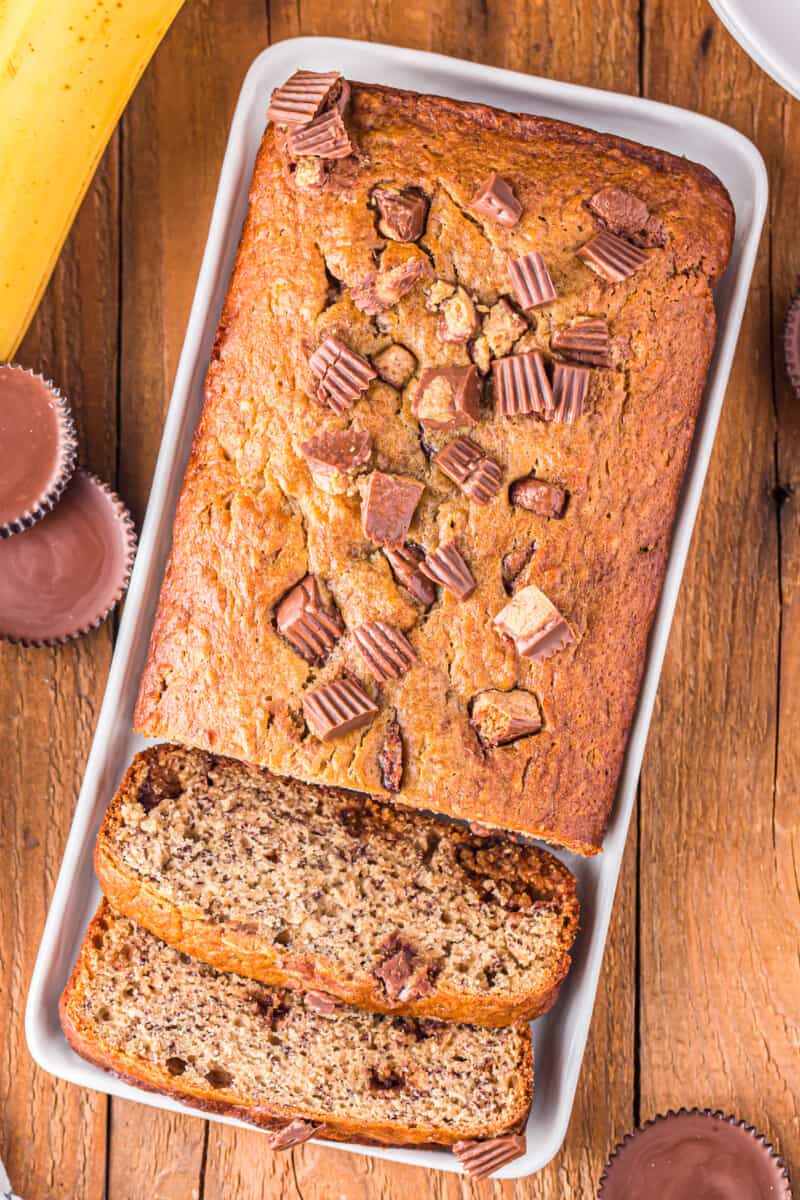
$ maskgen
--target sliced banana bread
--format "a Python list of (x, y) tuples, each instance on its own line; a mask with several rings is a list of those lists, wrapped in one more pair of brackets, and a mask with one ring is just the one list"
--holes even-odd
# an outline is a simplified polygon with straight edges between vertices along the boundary
[(263, 769), (196, 750), (161, 744), (137, 755), (107, 813), (96, 845), (95, 864), (100, 882), (112, 905), (171, 945), (216, 966), (275, 985), (330, 994), (346, 1002), (377, 1011), (463, 1021), (490, 1026), (536, 1017), (551, 1006), (568, 968), (579, 916), (575, 880), (549, 852), (495, 836), (485, 837), (420, 813), (401, 811), (357, 793), (278, 778)]
[(90, 926), (59, 1008), (68, 1042), (81, 1056), (133, 1083), (208, 1110), (228, 1114), (274, 1131), (273, 1147), (282, 1148), (311, 1136), (389, 1144), (451, 1145), (520, 1131), (526, 1120), (534, 1088), (530, 1029), (523, 1023), (503, 1029), (485, 1029), (459, 1024), (378, 1015), (340, 1006), (325, 1014), (296, 992), (266, 987), (235, 975), (222, 973), (173, 949), (125, 917), (116, 915), (105, 900)]

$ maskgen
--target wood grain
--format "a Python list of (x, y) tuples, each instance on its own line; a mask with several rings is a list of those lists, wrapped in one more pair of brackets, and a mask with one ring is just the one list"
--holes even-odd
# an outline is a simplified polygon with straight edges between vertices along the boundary
[(800, 272), (796, 217), (800, 201), (800, 107), (751, 64), (700, 0), (522, 0), (343, 1), (336, 7), (318, 0), (189, 0), (134, 97), (75, 226), (20, 360), (53, 374), (76, 402), (85, 461), (117, 486), (141, 521), (206, 231), (229, 120), (245, 69), (266, 40), (321, 33), (394, 42), (619, 91), (639, 92), (713, 114), (754, 138), (766, 158), (773, 187), (770, 216), (662, 679), (642, 780), (638, 838), (632, 829), (575, 1110), (563, 1152), (538, 1177), (515, 1184), (477, 1184), (311, 1145), (273, 1156), (260, 1135), (113, 1101), (107, 1128), (105, 1099), (55, 1082), (32, 1067), (21, 1032), (25, 992), (99, 705), (110, 655), (111, 627), (60, 650), (27, 651), (0, 645), (0, 708), (9, 747), (0, 775), (0, 842), (7, 850), (12, 886), (0, 889), (0, 1152), (25, 1200), (141, 1200), (276, 1200), (287, 1196), (312, 1200), (465, 1200), (469, 1197), (589, 1200), (611, 1145), (638, 1120), (674, 1104), (714, 1104), (748, 1117), (774, 1138), (800, 1175), (800, 1037), (798, 1033), (800, 894), (797, 800), (800, 780), (800, 409), (783, 378), (779, 340), (782, 316)]
[(790, 1165), (800, 1168), (797, 1080), (800, 1075), (800, 1042), (796, 1024), (800, 979), (796, 950), (799, 913), (796, 825), (798, 636), (796, 603), (787, 617), (786, 599), (797, 579), (797, 515), (790, 494), (779, 515), (776, 505), (777, 474), (797, 461), (797, 407), (789, 403), (777, 352), (778, 315), (788, 300), (792, 254), (797, 269), (797, 245), (784, 247), (778, 229), (787, 230), (798, 187), (779, 170), (797, 154), (799, 108), (740, 53), (704, 4), (686, 0), (679, 6), (665, 0), (648, 6), (645, 64), (649, 94), (719, 116), (757, 142), (773, 175), (784, 183), (773, 200), (772, 222), (764, 240), (672, 635), (642, 780), (641, 919), (641, 1083), (642, 1117), (676, 1105), (712, 1105), (748, 1118), (783, 1148)]
[[(99, 1200), (104, 1187), (106, 1099), (56, 1081), (34, 1066), (26, 1047), (23, 1026), (25, 999), (39, 939), (57, 874), (103, 692), (112, 647), (110, 624), (89, 636), (58, 649), (26, 649), (0, 643), (0, 709), (5, 748), (0, 769), (0, 845), (3, 849), (4, 875), (0, 898), (0, 1150), (17, 1192), (33, 1200), (58, 1200), (66, 1195)], [(79, 429), (82, 461), (113, 484), (116, 446), (116, 345), (118, 309), (118, 140), (112, 141), (83, 204), (32, 327), (18, 353), (18, 360), (57, 381), (73, 403)]]

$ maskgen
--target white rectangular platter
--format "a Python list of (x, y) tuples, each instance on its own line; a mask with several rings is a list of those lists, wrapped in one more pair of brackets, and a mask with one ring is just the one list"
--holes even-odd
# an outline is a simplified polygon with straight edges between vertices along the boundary
[[(767, 202), (766, 172), (758, 150), (740, 134), (703, 116), (645, 100), (593, 90), (425, 53), (340, 39), (304, 38), (277, 43), (259, 55), (246, 77), (231, 128), (209, 234), (164, 432), (139, 550), (90, 757), (32, 979), (26, 1014), (27, 1040), (34, 1059), (46, 1070), (76, 1084), (174, 1111), (191, 1111), (170, 1100), (140, 1091), (87, 1064), (71, 1051), (59, 1027), (57, 1004), (99, 894), (92, 866), (92, 848), (102, 814), (133, 754), (146, 743), (132, 733), (132, 715), (170, 542), (172, 522), (194, 427), (201, 408), (205, 372), (246, 209), (249, 183), (271, 90), (298, 68), (341, 71), (346, 76), (559, 118), (683, 154), (710, 167), (728, 187), (736, 210), (737, 232), (730, 266), (717, 291), (719, 335), (681, 500), (665, 582), (652, 634), (642, 691), (603, 853), (589, 860), (563, 855), (578, 879), (583, 919), (572, 971), (554, 1010), (535, 1024), (536, 1093), (528, 1128), (528, 1153), (499, 1172), (499, 1178), (522, 1178), (540, 1169), (558, 1152), (566, 1132), (593, 1008), (617, 879), (668, 633), (737, 340)], [(355, 1146), (346, 1149), (400, 1162), (453, 1171), (462, 1169), (450, 1153)]]

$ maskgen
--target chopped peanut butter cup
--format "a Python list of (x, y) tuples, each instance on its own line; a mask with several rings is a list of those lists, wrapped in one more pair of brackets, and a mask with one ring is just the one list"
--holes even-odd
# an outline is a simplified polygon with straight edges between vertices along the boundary
[(429, 579), (450, 591), (459, 600), (464, 600), (473, 594), (478, 585), (453, 539), (425, 557), (419, 568)]
[(411, 644), (402, 632), (390, 624), (380, 621), (370, 621), (362, 624), (353, 630), (353, 634), (358, 647), (372, 675), (380, 682), (401, 678), (410, 668), (416, 660), (416, 654)]
[(472, 703), (471, 721), (484, 745), (491, 748), (507, 744), (521, 737), (538, 732), (543, 724), (539, 703), (533, 694), (523, 689), (513, 689), (512, 691), (490, 690), (478, 694)]
[(425, 485), (410, 477), (388, 474), (376, 470), (370, 474), (362, 502), (362, 525), (365, 536), (379, 545), (395, 548), (402, 546), (408, 533), (413, 516)]
[(478, 423), (481, 415), (481, 392), (477, 366), (427, 368), (422, 372), (412, 404), (412, 412), (427, 430), (445, 430)]
[(306, 1007), (319, 1014), (325, 1016), (329, 1016), (342, 1007), (342, 1002), (335, 997), (323, 992), (317, 991), (304, 992), (303, 999)]
[(349, 429), (328, 431), (313, 437), (301, 444), (301, 450), (315, 482), (323, 490), (334, 494), (353, 489), (352, 477), (368, 466), (372, 452), (372, 440), (369, 432)]
[(277, 1151), (286, 1150), (306, 1142), (322, 1129), (322, 1124), (315, 1124), (299, 1118), (293, 1120), (283, 1127), (269, 1134), (266, 1142), (272, 1150)]
[(591, 372), (589, 368), (556, 362), (553, 378), (553, 392), (555, 404), (553, 419), (557, 423), (573, 424), (582, 414), (589, 386)]
[(485, 505), (498, 494), (502, 481), (502, 469), (491, 459), (484, 456), (480, 448), (468, 438), (460, 437), (451, 441), (433, 457), (433, 462), (455, 483), (468, 498), (481, 505)]
[(606, 368), (612, 365), (610, 341), (608, 324), (605, 318), (581, 318), (574, 321), (568, 326), (554, 332), (551, 338), (551, 349), (568, 359), (581, 363)]
[(527, 1149), (525, 1134), (510, 1134), (481, 1141), (476, 1140), (456, 1142), (453, 1147), (453, 1153), (471, 1178), (481, 1180), (489, 1177), (503, 1166), (523, 1156)]
[(387, 723), (383, 742), (378, 757), (378, 763), (382, 785), (386, 791), (395, 794), (401, 791), (404, 762), (404, 749), (400, 724), (394, 715)]
[(415, 599), (427, 607), (434, 603), (436, 594), (434, 586), (421, 570), (421, 565), (425, 557), (424, 551), (412, 543), (407, 542), (394, 548), (384, 547), (384, 553), (389, 562), (395, 579), (410, 592)]
[(357, 308), (368, 315), (375, 315), (392, 307), (411, 291), (426, 272), (425, 263), (418, 258), (412, 258), (390, 269), (371, 273), (350, 291), (350, 297)]
[(332, 601), (325, 597), (317, 579), (309, 574), (289, 591), (280, 603), (276, 611), (276, 624), (279, 631), (301, 656), (314, 666), (323, 663), (344, 631), (344, 624)]
[(511, 355), (495, 360), (492, 365), (492, 375), (496, 411), (507, 417), (537, 414), (546, 420), (552, 420), (555, 412), (555, 405), (552, 388), (545, 369), (544, 359), (539, 351)]
[(606, 229), (612, 233), (643, 246), (662, 246), (666, 239), (663, 224), (658, 218), (651, 214), (647, 204), (640, 198), (625, 189), (613, 186), (606, 186), (594, 194), (587, 203), (587, 207)]
[(281, 125), (308, 125), (323, 109), (349, 91), (348, 86), (339, 72), (321, 73), (299, 69), (287, 82), (273, 91), (267, 114), (267, 119)]
[(522, 206), (514, 194), (510, 184), (494, 171), (482, 184), (468, 205), (475, 211), (502, 226), (510, 228), (517, 224), (522, 213)]
[(349, 410), (377, 375), (367, 360), (352, 350), (337, 337), (329, 335), (309, 359), (309, 367), (318, 380), (317, 395), (339, 415)]
[(311, 729), (321, 740), (326, 741), (345, 734), (370, 723), (379, 710), (377, 706), (358, 682), (346, 675), (332, 682), (321, 685), (305, 694), (302, 701), (304, 714)]
[(598, 234), (577, 251), (577, 257), (602, 278), (612, 283), (622, 282), (646, 264), (650, 256), (648, 252), (633, 245), (612, 233), (605, 231)]
[(0, 538), (23, 532), (51, 511), (71, 478), (75, 467), (77, 447), (75, 427), (68, 404), (54, 384), (31, 371), (15, 364), (0, 364), (0, 455), (3, 465), (0, 471)]
[(537, 252), (530, 252), (509, 261), (509, 274), (515, 299), (523, 309), (529, 309), (549, 303), (556, 298), (557, 294), (543, 256)]
[(407, 243), (417, 241), (424, 230), (428, 211), (428, 200), (420, 190), (413, 188), (394, 189), (380, 186), (373, 190), (372, 196), (379, 215), (378, 232), (391, 240)]
[(307, 125), (292, 127), (288, 139), (288, 149), (292, 157), (314, 156), (323, 159), (336, 159), (350, 156), (355, 151), (338, 108), (322, 113)]
[(514, 481), (509, 490), (509, 498), (512, 505), (523, 508), (545, 518), (560, 518), (563, 514), (567, 496), (564, 489), (556, 485), (531, 476)]
[(497, 630), (513, 640), (519, 654), (534, 661), (543, 661), (574, 641), (574, 637), (567, 623), (556, 607), (536, 585), (531, 584), (519, 589), (510, 601), (492, 620)]

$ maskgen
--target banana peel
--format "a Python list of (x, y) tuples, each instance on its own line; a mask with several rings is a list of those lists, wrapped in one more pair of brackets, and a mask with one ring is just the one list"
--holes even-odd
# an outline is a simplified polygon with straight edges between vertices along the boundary
[(184, 0), (0, 0), (0, 361), (12, 358), (36, 309), (75, 216), (105, 148), (140, 77)]

